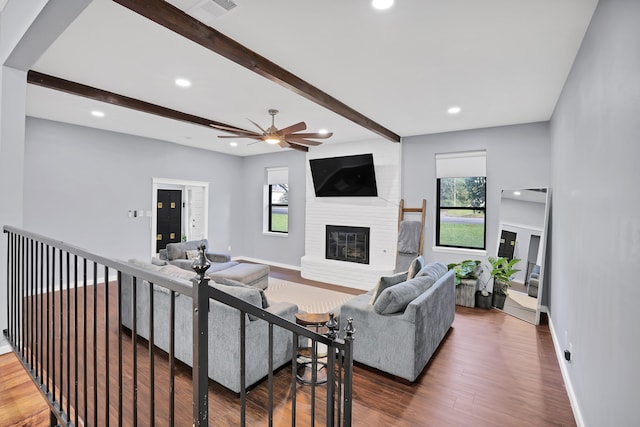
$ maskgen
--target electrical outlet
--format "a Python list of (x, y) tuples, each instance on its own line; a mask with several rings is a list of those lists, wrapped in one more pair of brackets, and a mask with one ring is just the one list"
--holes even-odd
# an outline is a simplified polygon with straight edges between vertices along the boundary
[(230, 251), (231, 251), (231, 245), (229, 245), (227, 250)]

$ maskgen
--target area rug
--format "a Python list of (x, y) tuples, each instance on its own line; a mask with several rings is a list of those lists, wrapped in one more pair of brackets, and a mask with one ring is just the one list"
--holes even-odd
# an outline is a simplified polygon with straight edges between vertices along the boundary
[(338, 307), (350, 299), (354, 297), (354, 295), (296, 283), (269, 277), (269, 285), (265, 292), (269, 302), (276, 301), (290, 302), (296, 304), (300, 311), (311, 313), (327, 313), (333, 311)]
[(522, 306), (536, 311), (538, 302), (537, 298), (531, 297), (527, 294), (515, 291), (511, 291), (513, 292), (509, 292), (509, 297), (513, 299), (517, 303)]

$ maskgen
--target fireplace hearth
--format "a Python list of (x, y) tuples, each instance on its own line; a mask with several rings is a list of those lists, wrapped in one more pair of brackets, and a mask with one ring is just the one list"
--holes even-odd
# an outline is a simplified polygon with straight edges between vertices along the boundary
[(356, 263), (369, 264), (369, 244), (370, 228), (366, 227), (339, 226), (333, 225), (326, 225), (326, 259), (336, 260)]

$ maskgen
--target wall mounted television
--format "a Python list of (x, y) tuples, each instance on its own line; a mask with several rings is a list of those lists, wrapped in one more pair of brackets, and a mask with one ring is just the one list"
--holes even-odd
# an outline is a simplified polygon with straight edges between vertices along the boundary
[(310, 166), (316, 197), (374, 197), (378, 196), (375, 172), (373, 160), (373, 154), (365, 154), (327, 158), (310, 159)]

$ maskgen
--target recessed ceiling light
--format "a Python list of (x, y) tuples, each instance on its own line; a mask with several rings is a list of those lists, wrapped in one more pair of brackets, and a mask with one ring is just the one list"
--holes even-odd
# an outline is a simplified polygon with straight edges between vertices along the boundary
[(101, 111), (95, 110), (94, 110), (90, 113), (95, 117), (104, 117), (105, 115), (105, 113)]
[(191, 82), (189, 80), (182, 78), (178, 78), (174, 81), (177, 86), (186, 88), (191, 86)]
[(317, 132), (324, 135), (325, 135), (329, 133), (329, 131), (328, 130), (323, 128), (324, 129), (321, 129)]
[(371, 4), (373, 8), (374, 8), (378, 10), (384, 10), (388, 9), (393, 6), (394, 2), (394, 0), (372, 0)]
[(521, 194), (521, 192), (519, 191), (514, 191), (513, 194), (517, 196), (520, 196)]
[(231, 142), (228, 144), (232, 147), (237, 147), (238, 145), (238, 143), (236, 142)]
[(461, 111), (461, 107), (457, 106), (452, 106), (447, 110), (450, 115), (455, 115), (460, 113)]

